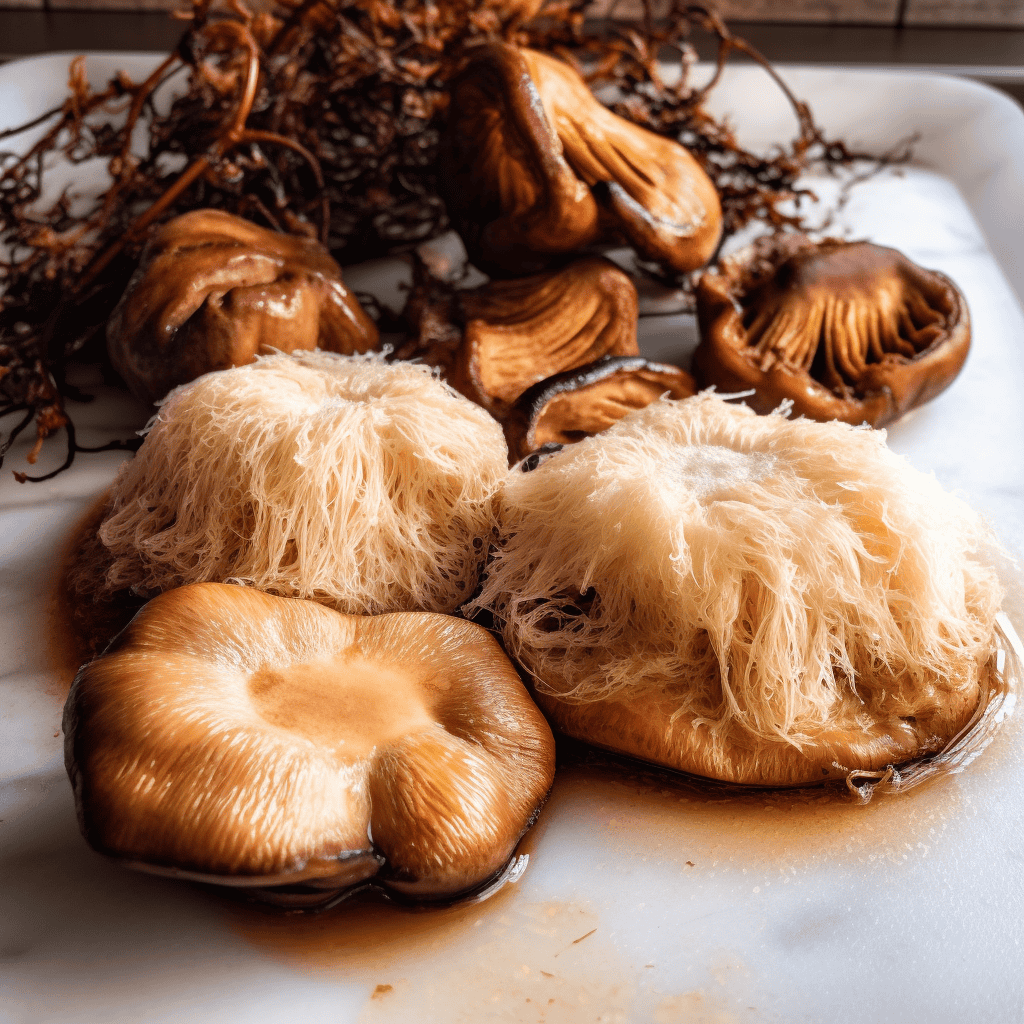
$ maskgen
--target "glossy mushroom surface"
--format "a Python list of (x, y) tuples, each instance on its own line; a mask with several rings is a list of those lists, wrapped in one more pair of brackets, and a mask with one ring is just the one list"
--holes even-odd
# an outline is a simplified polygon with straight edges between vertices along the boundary
[(880, 432), (775, 415), (764, 416), (706, 393), (676, 402), (657, 402), (505, 479), (498, 510), (499, 534), (481, 593), (470, 606), (491, 611), (512, 657), (525, 667), (539, 703), (556, 729), (588, 742), (674, 768), (726, 781), (766, 785), (804, 784), (908, 761), (937, 751), (973, 719), (988, 677), (1001, 589), (983, 554), (989, 538), (981, 517), (888, 449)]
[(304, 352), (262, 357), (252, 364), (205, 376), (174, 391), (161, 406), (138, 453), (118, 471), (95, 533), (100, 548), (69, 577), (69, 587), (84, 600), (104, 600), (126, 589), (147, 596), (192, 582), (240, 582), (274, 594), (312, 599), (349, 613), (368, 614), (402, 610), (455, 611), (475, 590), (493, 526), (493, 497), (507, 469), (507, 450), (500, 426), (483, 410), (437, 379), (428, 366), (387, 362), (380, 357)]
[(375, 877), (384, 886), (418, 898), (448, 897), (477, 888), (501, 869), (543, 802), (554, 775), (554, 746), (550, 730), (500, 647), (487, 631), (466, 621), (431, 613), (401, 613), (372, 617), (346, 616), (311, 602), (277, 598), (235, 585), (201, 584), (170, 591), (147, 604), (106, 653), (81, 668), (68, 699), (64, 719), (66, 765), (74, 788), (82, 831), (92, 847), (133, 867), (229, 886), (269, 889), (302, 886), (314, 901)]
[(593, 95), (582, 77), (568, 64), (539, 52), (497, 42), (478, 49), (464, 72), (453, 83), (449, 120), (442, 146), (440, 182), (448, 209), (474, 263), (492, 275), (531, 274), (572, 252), (599, 242), (626, 239), (643, 257), (682, 273), (706, 264), (718, 244), (722, 223), (720, 202), (711, 181), (690, 154), (676, 142), (642, 129), (610, 112)]
[(696, 389), (692, 376), (678, 367), (652, 362), (638, 356), (628, 357), (606, 357), (543, 380), (523, 394), (506, 417), (503, 424), (511, 460), (520, 460), (531, 452), (548, 446), (570, 444), (601, 432), (634, 410), (640, 409), (663, 397), (678, 399), (694, 396)]
[(218, 210), (202, 209), (179, 216), (158, 229), (149, 242), (134, 276), (107, 326), (107, 342), (112, 364), (138, 398), (155, 403), (172, 389), (207, 372), (251, 363), (258, 353), (315, 349), (347, 354), (368, 352), (378, 344), (377, 327), (342, 282), (341, 270), (321, 244), (309, 238), (270, 231), (244, 219)]
[(941, 273), (920, 268), (897, 250), (868, 243), (833, 240), (814, 242), (802, 235), (783, 235), (761, 240), (724, 261), (721, 269), (703, 274), (696, 292), (701, 341), (694, 355), (694, 371), (701, 387), (714, 386), (725, 393), (754, 389), (747, 402), (759, 412), (769, 412), (788, 400), (796, 413), (816, 419), (885, 426), (936, 396), (952, 383), (965, 362), (970, 344), (970, 322), (966, 301), (953, 283)]
[(430, 277), (418, 285), (405, 312), (412, 322), (415, 346), (409, 353), (439, 366), (446, 382), (501, 421), (521, 394), (540, 380), (607, 355), (637, 354), (637, 292), (628, 275), (604, 258), (591, 258), (574, 262), (561, 269), (512, 280), (495, 280), (474, 289), (456, 290)]

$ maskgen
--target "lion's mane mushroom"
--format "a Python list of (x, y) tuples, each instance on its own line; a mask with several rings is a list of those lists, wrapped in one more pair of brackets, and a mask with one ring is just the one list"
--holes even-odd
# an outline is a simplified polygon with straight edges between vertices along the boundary
[(614, 357), (609, 356), (543, 380), (523, 394), (502, 421), (511, 460), (518, 461), (537, 449), (574, 443), (602, 431), (632, 411), (642, 408), (664, 396), (674, 399), (690, 397), (697, 393), (692, 375), (675, 366), (653, 362), (638, 356)]
[(763, 415), (706, 394), (679, 401), (657, 401), (592, 437), (556, 452), (530, 472), (510, 473), (500, 496), (498, 541), (479, 597), (470, 605), (492, 611), (510, 652), (532, 676), (537, 700), (556, 728), (581, 739), (670, 767), (728, 781), (775, 785), (813, 782), (858, 770), (882, 769), (940, 749), (972, 718), (988, 680), (1001, 593), (994, 573), (978, 556), (988, 536), (977, 514), (888, 449), (881, 433), (840, 424)]
[(452, 85), (450, 114), (442, 145), (440, 182), (450, 214), (474, 263), (493, 275), (530, 274), (585, 246), (624, 237), (644, 257), (679, 272), (694, 270), (708, 261), (718, 243), (722, 225), (720, 201), (710, 179), (684, 147), (615, 116), (596, 99), (583, 79), (567, 64), (550, 56), (500, 42), (478, 48), (469, 64)]
[(193, 582), (241, 582), (271, 593), (313, 599), (353, 614), (408, 610), (453, 611), (474, 590), (493, 527), (493, 497), (507, 469), (507, 452), (500, 426), (484, 411), (433, 377), (429, 367), (387, 363), (375, 355), (349, 357), (312, 352), (262, 357), (254, 364), (209, 374), (172, 392), (161, 406), (137, 455), (122, 467), (111, 488), (97, 536), (104, 556), (71, 572), (71, 592), (99, 599), (129, 588), (149, 594)]
[(450, 896), (478, 887), (502, 868), (543, 801), (554, 776), (554, 743), (549, 729), (497, 642), (480, 626), (435, 613), (399, 613), (368, 617), (344, 615), (311, 602), (276, 598), (237, 586), (199, 584), (168, 592), (148, 603), (105, 654), (87, 664), (76, 678), (64, 712), (65, 750), (83, 832), (93, 848), (136, 867), (224, 885), (254, 887), (303, 886), (312, 902), (377, 876), (384, 886), (421, 899)]
[[(637, 292), (628, 276), (607, 259), (593, 258), (575, 261), (562, 269), (511, 280), (495, 280), (474, 289), (454, 290), (433, 278), (420, 283), (406, 308), (424, 359), (434, 358), (448, 383), (502, 421), (522, 393), (542, 379), (609, 355), (637, 355)], [(449, 339), (446, 347), (433, 344), (441, 336)]]
[(147, 246), (138, 269), (108, 324), (107, 337), (111, 363), (139, 399), (154, 403), (173, 388), (207, 372), (250, 363), (260, 352), (320, 349), (346, 354), (363, 353), (377, 346), (377, 328), (342, 282), (340, 269), (321, 244), (309, 238), (270, 231), (222, 210), (202, 209), (179, 216), (156, 231)]
[(816, 243), (805, 236), (792, 234), (763, 238), (724, 261), (721, 269), (703, 274), (696, 291), (701, 340), (693, 358), (698, 384), (731, 392), (754, 389), (747, 402), (759, 412), (770, 412), (786, 399), (796, 412), (815, 419), (885, 426), (942, 392), (960, 372), (970, 346), (970, 323), (966, 302), (954, 284), (941, 273), (922, 269), (893, 248), (831, 239)]

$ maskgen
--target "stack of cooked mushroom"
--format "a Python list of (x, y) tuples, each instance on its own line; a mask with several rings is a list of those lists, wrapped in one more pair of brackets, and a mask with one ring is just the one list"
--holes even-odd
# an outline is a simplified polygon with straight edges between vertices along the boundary
[[(788, 786), (876, 771), (941, 752), (975, 722), (994, 689), (1000, 586), (983, 558), (989, 535), (974, 512), (888, 451), (878, 427), (938, 393), (960, 370), (970, 341), (966, 305), (953, 284), (887, 248), (789, 235), (761, 240), (703, 274), (696, 293), (702, 337), (693, 378), (682, 368), (645, 361), (637, 349), (637, 290), (599, 250), (626, 241), (642, 259), (676, 273), (698, 271), (719, 248), (722, 210), (710, 181), (684, 147), (624, 122), (598, 103), (574, 68), (555, 58), (502, 43), (479, 48), (453, 86), (441, 174), (452, 219), (488, 284), (461, 290), (429, 282), (414, 295), (414, 362), (375, 353), (378, 332), (321, 246), (208, 210), (184, 216), (157, 231), (108, 329), (111, 359), (135, 393), (160, 405), (137, 457), (123, 466), (67, 576), (76, 607), (114, 609), (96, 620), (125, 627), (77, 676), (65, 711), (66, 751), (84, 833), (96, 849), (139, 868), (254, 890), (282, 903), (318, 904), (366, 883), (425, 900), (476, 891), (501, 871), (539, 810), (555, 774), (552, 729), (671, 768), (734, 782)], [(746, 394), (749, 408), (697, 390), (698, 384)], [(465, 616), (485, 610), (505, 646)]]

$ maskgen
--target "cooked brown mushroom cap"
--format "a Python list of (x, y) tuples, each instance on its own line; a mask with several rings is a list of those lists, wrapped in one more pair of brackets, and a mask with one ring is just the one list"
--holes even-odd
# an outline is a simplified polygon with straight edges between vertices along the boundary
[(663, 396), (679, 399), (695, 395), (696, 389), (692, 376), (677, 367), (653, 362), (640, 357), (606, 357), (594, 362), (543, 380), (522, 395), (503, 422), (511, 460), (523, 459), (528, 453), (548, 445), (562, 445), (576, 442), (600, 432), (632, 411), (642, 408)]
[(500, 647), (485, 629), (460, 619), (429, 613), (400, 613), (372, 617), (346, 616), (311, 602), (276, 598), (237, 586), (201, 584), (170, 591), (147, 604), (110, 649), (81, 669), (68, 699), (64, 718), (66, 763), (74, 787), (83, 833), (94, 848), (137, 867), (235, 886), (268, 887), (298, 883), (336, 891), (377, 875), (385, 886), (424, 898), (454, 894), (480, 886), (502, 867), (543, 801), (554, 775), (552, 734)]
[[(507, 451), (500, 427), (487, 413), (435, 378), (429, 367), (404, 363), (389, 364), (380, 357), (301, 352), (260, 358), (253, 364), (207, 375), (174, 391), (163, 403), (139, 452), (118, 471), (97, 536), (111, 556), (97, 597), (132, 588), (147, 595), (193, 582), (241, 582), (278, 595), (311, 598), (351, 614), (407, 610), (454, 611), (475, 589), (493, 526), (492, 499), (507, 469)], [(97, 585), (86, 572), (78, 587), (86, 594)]]
[(533, 384), (557, 372), (585, 364), (607, 354), (622, 355), (637, 354), (637, 295), (630, 278), (606, 259), (594, 258), (574, 262), (565, 268), (520, 279), (491, 282), (479, 288), (456, 293), (457, 317), (462, 325), (462, 338), (444, 374), (452, 386), (501, 420), (519, 396)]
[(312, 239), (270, 231), (220, 210), (205, 209), (183, 214), (161, 227), (150, 240), (135, 276), (110, 319), (107, 330), (108, 349), (113, 366), (140, 399), (154, 403), (174, 388), (210, 371), (251, 363), (258, 353), (315, 349), (347, 354), (369, 352), (378, 342), (377, 327), (342, 283), (340, 268), (320, 244)]
[(551, 264), (556, 258), (597, 242), (623, 237), (643, 256), (677, 271), (693, 270), (708, 261), (718, 242), (722, 224), (720, 202), (710, 179), (681, 145), (631, 124), (606, 110), (571, 66), (544, 54), (496, 42), (478, 49), (465, 71), (452, 85), (449, 119), (442, 147), (440, 183), (451, 215), (475, 264), (493, 274), (529, 274)]
[(728, 781), (773, 785), (814, 782), (858, 769), (877, 769), (934, 751), (958, 733), (978, 707), (982, 675), (994, 650), (994, 622), (1002, 595), (994, 572), (980, 558), (988, 534), (979, 516), (886, 448), (883, 434), (838, 423), (759, 415), (706, 393), (676, 402), (654, 402), (592, 437), (554, 453), (532, 472), (508, 474), (499, 502), (499, 536), (480, 596), (470, 604), (493, 612), (510, 653), (532, 676), (537, 699), (555, 727), (575, 737), (668, 766)]
[(845, 242), (832, 239), (817, 243), (801, 235), (783, 235), (760, 240), (725, 261), (719, 271), (703, 274), (696, 294), (702, 340), (693, 358), (698, 383), (728, 392), (755, 389), (748, 403), (759, 412), (770, 412), (787, 399), (795, 412), (816, 419), (884, 427), (943, 391), (959, 373), (970, 346), (970, 322), (965, 299), (945, 275), (918, 267), (896, 250), (864, 242)]

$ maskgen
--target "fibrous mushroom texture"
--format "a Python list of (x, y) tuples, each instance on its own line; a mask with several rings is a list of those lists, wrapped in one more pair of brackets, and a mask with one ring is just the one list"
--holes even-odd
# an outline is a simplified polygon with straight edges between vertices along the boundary
[(480, 626), (431, 612), (350, 617), (307, 601), (279, 599), (237, 586), (201, 584), (174, 590), (149, 602), (106, 653), (83, 667), (65, 707), (65, 753), (84, 835), (97, 850), (138, 867), (226, 885), (265, 888), (299, 884), (324, 896), (379, 875), (383, 885), (420, 898), (453, 895), (483, 884), (503, 866), (548, 792), (554, 768), (552, 733), (496, 641)]
[(104, 578), (72, 581), (79, 593), (107, 595), (129, 587), (148, 594), (188, 583), (237, 581), (279, 595), (312, 598), (352, 614), (408, 610), (453, 611), (473, 592), (492, 529), (492, 500), (508, 463), (500, 426), (484, 411), (433, 377), (428, 367), (387, 363), (375, 355), (348, 357), (314, 352), (262, 357), (254, 364), (208, 375), (173, 392), (162, 405), (136, 457), (123, 466), (113, 484), (98, 537), (109, 555)]
[(659, 401), (541, 462), (533, 472), (509, 474), (499, 503), (499, 540), (476, 606), (493, 611), (509, 651), (531, 674), (538, 701), (556, 727), (576, 737), (675, 768), (725, 780), (761, 784), (805, 783), (902, 762), (937, 749), (957, 734), (976, 710), (994, 647), (994, 622), (1002, 595), (994, 573), (981, 559), (987, 531), (971, 509), (889, 450), (880, 431), (751, 412), (707, 394), (680, 401)]
[(695, 381), (686, 371), (674, 366), (652, 362), (640, 357), (613, 357), (609, 356), (543, 380), (522, 395), (503, 422), (511, 460), (518, 460), (535, 450), (548, 446), (574, 443), (602, 431), (632, 411), (642, 408), (664, 396), (674, 399), (690, 397), (696, 393)]
[(720, 201), (709, 178), (682, 145), (624, 121), (599, 103), (577, 71), (555, 57), (497, 42), (479, 49), (462, 75), (453, 83), (449, 119), (442, 146), (440, 183), (450, 212), (474, 263), (492, 274), (530, 274), (558, 258), (593, 243), (625, 238), (643, 257), (682, 273), (706, 264), (717, 244), (722, 226)]
[(321, 349), (344, 354), (363, 353), (377, 346), (377, 327), (343, 284), (340, 268), (321, 245), (313, 239), (271, 231), (220, 210), (199, 210), (177, 217), (159, 229), (148, 244), (137, 271), (107, 326), (108, 348), (112, 364), (138, 398), (155, 403), (173, 388), (210, 371), (251, 363), (260, 352)]
[(966, 302), (954, 284), (943, 274), (918, 267), (897, 250), (868, 243), (831, 240), (816, 243), (801, 235), (783, 235), (762, 239), (726, 260), (720, 270), (704, 274), (696, 292), (702, 342), (693, 356), (697, 383), (730, 392), (755, 389), (747, 401), (759, 412), (768, 412), (787, 400), (796, 412), (820, 420), (837, 419), (854, 424), (887, 425), (942, 392), (960, 372), (970, 346), (970, 323)]

